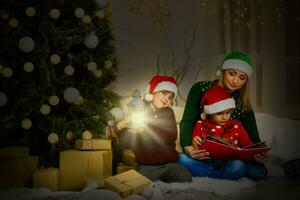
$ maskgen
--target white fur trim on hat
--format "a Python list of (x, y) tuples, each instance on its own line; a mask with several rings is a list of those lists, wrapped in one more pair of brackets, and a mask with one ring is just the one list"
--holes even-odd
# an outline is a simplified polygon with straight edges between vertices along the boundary
[(233, 98), (229, 98), (229, 99), (222, 100), (210, 105), (204, 105), (204, 113), (207, 114), (216, 114), (216, 113), (224, 111), (228, 109), (235, 108), (235, 100)]
[(253, 70), (252, 66), (245, 62), (241, 60), (237, 59), (227, 59), (229, 60), (225, 60), (223, 64), (222, 69), (236, 69), (241, 71), (245, 73), (246, 73), (249, 78), (252, 76)]
[(153, 91), (153, 92), (157, 92), (162, 91), (164, 90), (173, 92), (174, 94), (174, 99), (176, 98), (178, 90), (176, 84), (173, 83), (168, 81), (163, 81), (159, 83), (158, 83), (154, 90)]

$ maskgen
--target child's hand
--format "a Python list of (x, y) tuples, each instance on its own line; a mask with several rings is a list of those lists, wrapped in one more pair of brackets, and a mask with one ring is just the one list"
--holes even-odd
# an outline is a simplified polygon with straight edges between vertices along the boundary
[(259, 163), (263, 163), (268, 160), (269, 157), (268, 154), (264, 153), (260, 154), (256, 154), (254, 157), (255, 160)]
[(119, 131), (123, 129), (128, 127), (128, 117), (125, 117), (125, 119), (117, 123), (117, 126), (116, 126)]
[(193, 138), (192, 142), (192, 146), (197, 149), (198, 149), (199, 146), (202, 142), (203, 141), (201, 137), (197, 136)]

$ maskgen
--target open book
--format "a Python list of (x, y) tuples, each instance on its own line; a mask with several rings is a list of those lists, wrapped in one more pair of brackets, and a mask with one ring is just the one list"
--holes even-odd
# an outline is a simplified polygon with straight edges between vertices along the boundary
[(265, 146), (265, 142), (261, 142), (251, 145), (243, 147), (234, 147), (229, 144), (229, 143), (222, 139), (209, 136), (201, 143), (200, 148), (205, 150), (210, 153), (210, 156), (212, 159), (227, 160), (237, 159), (245, 161), (253, 160), (254, 159), (254, 155), (264, 153), (270, 150), (271, 148)]

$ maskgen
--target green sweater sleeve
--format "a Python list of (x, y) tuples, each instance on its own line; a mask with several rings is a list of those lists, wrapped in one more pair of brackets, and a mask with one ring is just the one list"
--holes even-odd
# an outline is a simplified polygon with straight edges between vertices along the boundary
[(210, 86), (210, 81), (202, 81), (194, 84), (190, 90), (188, 96), (185, 106), (184, 112), (182, 118), (180, 122), (180, 143), (182, 147), (188, 146), (192, 144), (192, 134), (195, 122), (200, 118), (200, 114), (201, 110), (200, 105), (200, 100), (205, 92)]
[(261, 141), (260, 140), (260, 139), (257, 127), (255, 116), (253, 110), (249, 110), (242, 113), (241, 121), (244, 127), (248, 133), (248, 134), (252, 141), (256, 143)]

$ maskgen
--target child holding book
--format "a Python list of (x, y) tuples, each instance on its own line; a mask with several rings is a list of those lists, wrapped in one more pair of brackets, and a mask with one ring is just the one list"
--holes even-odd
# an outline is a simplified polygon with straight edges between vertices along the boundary
[(155, 75), (150, 81), (146, 89), (144, 97), (145, 113), (147, 120), (144, 129), (138, 129), (134, 131), (128, 131), (128, 119), (125, 119), (119, 122), (115, 127), (115, 131), (119, 139), (120, 143), (125, 148), (130, 149), (134, 152), (139, 172), (141, 173), (153, 181), (160, 180), (166, 182), (189, 182), (193, 179), (188, 169), (178, 164), (178, 153), (175, 148), (175, 141), (177, 137), (177, 130), (174, 112), (171, 107), (173, 101), (176, 97), (178, 88), (177, 89), (176, 81), (173, 77), (167, 76)]
[[(240, 122), (235, 120), (230, 120), (231, 113), (235, 106), (235, 101), (223, 87), (217, 86), (213, 86), (203, 96), (200, 103), (203, 110), (201, 114), (201, 120), (198, 120), (194, 127), (193, 134), (193, 139), (192, 143), (195, 148), (201, 148), (201, 143), (209, 136), (217, 138), (227, 144), (236, 147), (242, 147), (254, 144), (254, 143), (249, 137), (246, 131)], [(255, 156), (252, 161), (242, 161), (237, 159), (229, 160), (230, 161), (213, 159), (208, 156), (202, 160), (190, 159), (182, 160), (181, 164), (187, 167), (191, 172), (193, 176), (208, 176), (214, 178), (228, 179), (235, 180), (245, 176), (255, 180), (259, 180), (265, 177), (267, 173), (266, 168), (261, 164), (255, 161)]]

